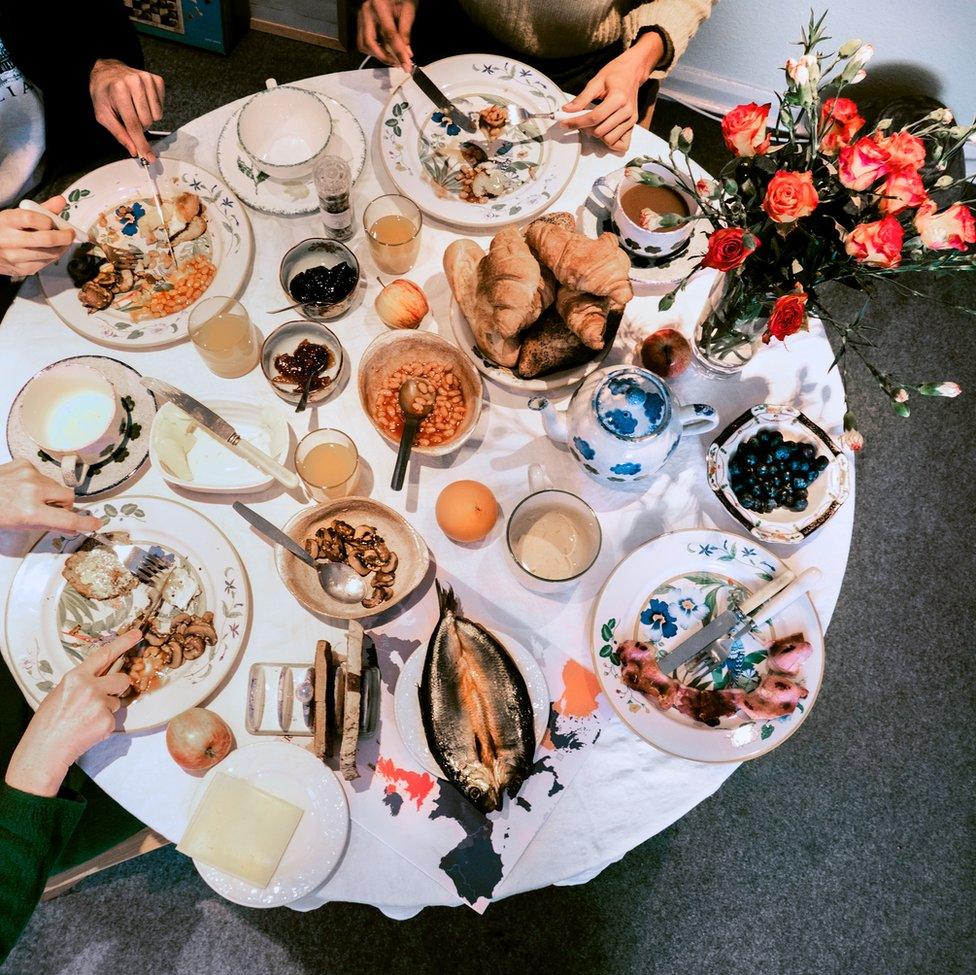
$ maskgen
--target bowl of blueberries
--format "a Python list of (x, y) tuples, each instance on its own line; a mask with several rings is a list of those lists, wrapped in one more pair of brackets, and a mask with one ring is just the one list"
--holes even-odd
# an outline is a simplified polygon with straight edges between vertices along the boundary
[(760, 404), (745, 412), (725, 428), (710, 446), (707, 455), (707, 477), (712, 489), (729, 512), (760, 541), (793, 544), (801, 542), (829, 519), (845, 501), (850, 491), (850, 465), (846, 456), (827, 433), (798, 409), (787, 406)]
[(334, 320), (349, 310), (356, 297), (360, 280), (360, 265), (352, 251), (342, 242), (321, 238), (309, 238), (293, 246), (282, 259), (279, 270), (279, 281), (282, 288), (292, 301), (297, 302), (300, 313), (307, 319), (318, 322)]

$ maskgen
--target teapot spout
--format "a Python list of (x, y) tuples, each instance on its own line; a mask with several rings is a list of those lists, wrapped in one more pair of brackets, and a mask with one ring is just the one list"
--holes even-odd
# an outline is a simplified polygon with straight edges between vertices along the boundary
[(529, 408), (542, 414), (542, 418), (545, 431), (548, 437), (555, 442), (563, 444), (567, 443), (569, 435), (565, 414), (556, 410), (548, 399), (544, 397), (534, 397), (528, 401)]

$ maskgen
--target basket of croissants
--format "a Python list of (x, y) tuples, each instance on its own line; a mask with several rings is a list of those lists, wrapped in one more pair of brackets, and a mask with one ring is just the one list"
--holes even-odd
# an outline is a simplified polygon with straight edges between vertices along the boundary
[(605, 233), (595, 240), (578, 232), (573, 214), (558, 211), (536, 219), (523, 229), (508, 225), (493, 237), (486, 253), (473, 239), (454, 240), (444, 252), (443, 263), (448, 283), (477, 347), (474, 351), (490, 364), (502, 368), (518, 380), (534, 380), (562, 373), (570, 383), (575, 377), (566, 372), (603, 357), (612, 344), (625, 307), (633, 295), (629, 277), (631, 262), (613, 234)]

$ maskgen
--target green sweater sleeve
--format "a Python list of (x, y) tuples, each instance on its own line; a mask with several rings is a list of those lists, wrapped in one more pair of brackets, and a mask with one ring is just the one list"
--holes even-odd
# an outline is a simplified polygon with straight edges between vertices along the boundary
[(85, 799), (70, 790), (64, 788), (57, 797), (50, 798), (27, 794), (0, 782), (0, 965), (7, 956), (19, 937), (40, 898), (51, 867), (74, 830), (85, 807)]

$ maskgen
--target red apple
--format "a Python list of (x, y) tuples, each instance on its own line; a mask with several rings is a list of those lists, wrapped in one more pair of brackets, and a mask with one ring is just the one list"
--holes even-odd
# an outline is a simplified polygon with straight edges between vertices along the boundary
[(676, 377), (686, 370), (691, 360), (691, 348), (686, 338), (674, 328), (663, 328), (644, 338), (639, 350), (639, 356), (642, 364), (645, 368), (666, 379)]
[(375, 300), (374, 305), (377, 314), (388, 327), (395, 329), (416, 329), (429, 311), (427, 299), (422, 289), (409, 279), (397, 279), (383, 287)]
[(169, 752), (176, 763), (187, 772), (199, 772), (207, 770), (223, 759), (235, 745), (231, 729), (223, 719), (213, 712), (203, 708), (192, 708), (172, 718), (167, 727), (166, 742)]

